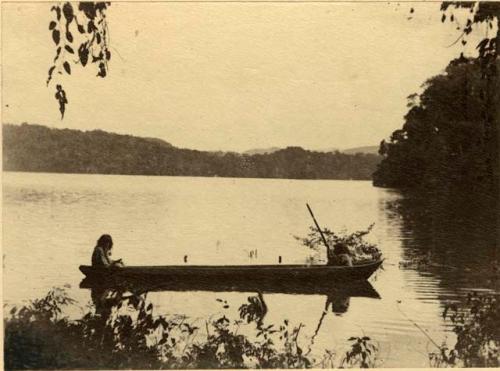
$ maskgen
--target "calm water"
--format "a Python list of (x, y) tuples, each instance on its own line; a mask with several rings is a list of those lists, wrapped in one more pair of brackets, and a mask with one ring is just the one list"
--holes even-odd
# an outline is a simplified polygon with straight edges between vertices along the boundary
[[(379, 342), (381, 367), (428, 367), (428, 351), (434, 351), (430, 342), (406, 317), (416, 322), (439, 344), (445, 339), (452, 345), (454, 337), (441, 317), (443, 306), (472, 289), (498, 290), (497, 282), (489, 273), (489, 265), (496, 256), (495, 230), (487, 228), (489, 215), (478, 215), (454, 202), (453, 207), (434, 205), (435, 210), (421, 203), (411, 203), (396, 192), (372, 187), (370, 182), (354, 181), (322, 181), (242, 179), (3, 173), (3, 214), (4, 302), (8, 305), (19, 304), (42, 295), (54, 286), (70, 285), (69, 291), (82, 308), (90, 301), (90, 291), (78, 287), (82, 277), (77, 265), (88, 264), (95, 241), (103, 232), (111, 234), (115, 242), (114, 255), (130, 265), (159, 265), (182, 264), (186, 254), (190, 264), (275, 264), (281, 255), (284, 263), (304, 263), (312, 252), (295, 241), (294, 235), (304, 236), (311, 221), (305, 206), (306, 201), (312, 206), (320, 223), (332, 229), (360, 230), (375, 222), (375, 227), (369, 239), (379, 245), (386, 259), (384, 268), (369, 281), (382, 298), (350, 297), (345, 313), (327, 313), (312, 346), (313, 352), (321, 353), (325, 349), (344, 349), (347, 337), (365, 334)], [(199, 322), (223, 310), (217, 298), (227, 300), (231, 307), (224, 312), (236, 320), (238, 307), (253, 293), (207, 292), (151, 292), (148, 297), (158, 312), (185, 314)], [(279, 323), (286, 319), (295, 324), (304, 323), (300, 340), (307, 350), (325, 305), (326, 295), (263, 294), (269, 310), (264, 323)], [(401, 261), (428, 254), (432, 265), (400, 267)]]

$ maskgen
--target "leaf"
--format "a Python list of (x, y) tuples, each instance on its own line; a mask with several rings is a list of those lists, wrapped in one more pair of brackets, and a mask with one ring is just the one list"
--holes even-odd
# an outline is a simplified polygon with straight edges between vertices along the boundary
[(442, 21), (444, 23), (446, 19), (446, 14), (443, 14), (441, 19), (441, 23)]
[(52, 30), (56, 27), (57, 23), (55, 21), (51, 21), (49, 24), (49, 30)]
[(52, 78), (52, 75), (55, 68), (55, 66), (53, 66), (49, 68), (48, 73), (47, 85), (48, 85)]
[(82, 43), (84, 44), (81, 44), (78, 50), (78, 53), (80, 61), (83, 67), (85, 67), (88, 61), (89, 51), (87, 48), (87, 43)]
[(109, 61), (111, 57), (111, 54), (109, 50), (106, 50), (106, 59)]
[(78, 31), (83, 34), (84, 32), (85, 34), (85, 29), (82, 25), (78, 24), (77, 27)]
[(74, 50), (68, 45), (65, 45), (65, 48), (69, 53), (74, 54)]
[(94, 19), (96, 14), (95, 10), (94, 3), (90, 2), (79, 2), (79, 10), (82, 11), (83, 11), (87, 18), (92, 19)]
[(73, 41), (73, 37), (71, 33), (72, 32), (67, 31), (66, 34), (66, 38), (71, 44)]
[(63, 13), (68, 23), (72, 21), (74, 15), (73, 10), (71, 3), (67, 2), (63, 5)]
[(52, 37), (55, 44), (58, 45), (60, 40), (60, 33), (59, 31), (54, 29), (52, 32)]
[(101, 42), (101, 37), (100, 33), (96, 33), (96, 40), (99, 45)]
[(484, 39), (477, 45), (476, 49), (482, 50), (483, 49), (484, 49), (489, 42), (489, 40), (490, 39), (486, 38)]
[(70, 65), (66, 60), (63, 64), (63, 67), (68, 74), (71, 74), (71, 70)]
[(64, 119), (65, 107), (68, 102), (65, 91), (64, 90), (60, 84), (56, 85), (56, 91), (55, 98), (58, 100), (59, 104), (59, 109), (61, 113), (61, 119)]
[(58, 47), (56, 53), (56, 55), (54, 59), (54, 62), (58, 59), (61, 51), (61, 47)]
[(53, 6), (51, 9), (51, 11), (55, 11), (56, 13), (57, 20), (59, 21), (61, 17), (61, 10), (59, 6)]

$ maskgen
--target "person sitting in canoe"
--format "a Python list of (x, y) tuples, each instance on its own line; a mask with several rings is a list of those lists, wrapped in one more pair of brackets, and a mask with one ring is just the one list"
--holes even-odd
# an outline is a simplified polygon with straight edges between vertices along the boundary
[(92, 266), (97, 267), (101, 267), (124, 266), (122, 259), (114, 260), (111, 259), (111, 251), (113, 246), (113, 242), (111, 236), (107, 234), (103, 234), (98, 240), (94, 249), (92, 256)]
[(328, 265), (341, 266), (353, 266), (353, 263), (350, 251), (346, 244), (342, 243), (338, 243), (334, 246), (333, 251), (330, 248), (328, 251)]

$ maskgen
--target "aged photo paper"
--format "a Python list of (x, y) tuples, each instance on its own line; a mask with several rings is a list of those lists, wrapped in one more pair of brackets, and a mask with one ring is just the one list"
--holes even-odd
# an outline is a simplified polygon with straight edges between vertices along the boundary
[(499, 367), (500, 325), (499, 292), (499, 94), (500, 2), (264, 1), (207, 1), (135, 1), (93, 2), (1, 1), (2, 233), (3, 362), (6, 369), (221, 369)]

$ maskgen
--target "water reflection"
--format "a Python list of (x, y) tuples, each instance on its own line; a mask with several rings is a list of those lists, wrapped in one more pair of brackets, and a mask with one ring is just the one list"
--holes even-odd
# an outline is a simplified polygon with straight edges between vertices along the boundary
[(462, 289), (483, 288), (498, 290), (499, 273), (498, 268), (499, 217), (497, 199), (476, 194), (451, 192), (436, 194), (401, 194), (397, 198), (383, 200), (383, 206), (390, 224), (400, 225), (404, 238), (401, 239), (403, 250), (403, 258), (415, 269), (422, 273), (429, 272), (436, 276), (444, 289), (454, 291)]
[(109, 314), (110, 308), (116, 305), (121, 301), (128, 300), (132, 297), (138, 297), (149, 292), (166, 291), (181, 291), (200, 292), (198, 291), (256, 293), (256, 295), (248, 297), (248, 304), (244, 304), (240, 313), (242, 317), (249, 315), (257, 319), (257, 323), (262, 323), (263, 319), (267, 313), (267, 305), (263, 294), (319, 295), (323, 295), (325, 299), (324, 309), (315, 332), (316, 336), (326, 315), (330, 312), (336, 315), (342, 315), (348, 311), (351, 297), (360, 297), (376, 299), (380, 299), (380, 295), (368, 281), (362, 281), (347, 283), (316, 283), (308, 282), (256, 283), (250, 281), (246, 282), (225, 282), (221, 280), (200, 281), (182, 280), (171, 282), (143, 282), (136, 280), (125, 280), (119, 284), (95, 281), (85, 278), (80, 284), (81, 289), (91, 289), (91, 298), (98, 313), (105, 317)]
[(301, 283), (296, 281), (278, 283), (278, 282), (263, 283), (247, 282), (235, 282), (231, 283), (220, 280), (201, 281), (181, 280), (168, 282), (147, 282), (127, 279), (119, 284), (94, 281), (86, 278), (79, 284), (82, 289), (90, 289), (92, 301), (103, 324), (105, 323), (111, 314), (113, 307), (119, 306), (126, 301), (138, 303), (143, 300), (148, 292), (169, 291), (181, 291), (198, 292), (202, 291), (221, 292), (234, 292), (257, 293), (247, 298), (247, 303), (242, 304), (239, 309), (240, 318), (249, 322), (254, 322), (260, 331), (263, 327), (264, 319), (268, 313), (268, 306), (265, 299), (266, 294), (317, 295), (324, 295), (324, 305), (323, 310), (317, 321), (314, 332), (310, 338), (305, 355), (308, 356), (312, 351), (323, 324), (326, 316), (331, 313), (337, 316), (343, 316), (349, 309), (351, 297), (360, 297), (376, 299), (381, 299), (380, 295), (368, 281), (361, 281), (346, 283), (340, 283), (320, 284), (308, 282)]
[(88, 278), (86, 278), (80, 282), (80, 288), (93, 289), (110, 289), (130, 291), (134, 293), (156, 291), (199, 291), (222, 292), (255, 292), (285, 294), (306, 295), (330, 295), (352, 297), (380, 298), (379, 294), (368, 281), (346, 282), (293, 281), (270, 281), (266, 282), (260, 280), (257, 282), (249, 280), (245, 281), (241, 280), (230, 281), (222, 278), (212, 278), (209, 280), (192, 280), (188, 279), (163, 281), (146, 281), (138, 279), (125, 279), (119, 283), (115, 281), (111, 282), (96, 281)]

